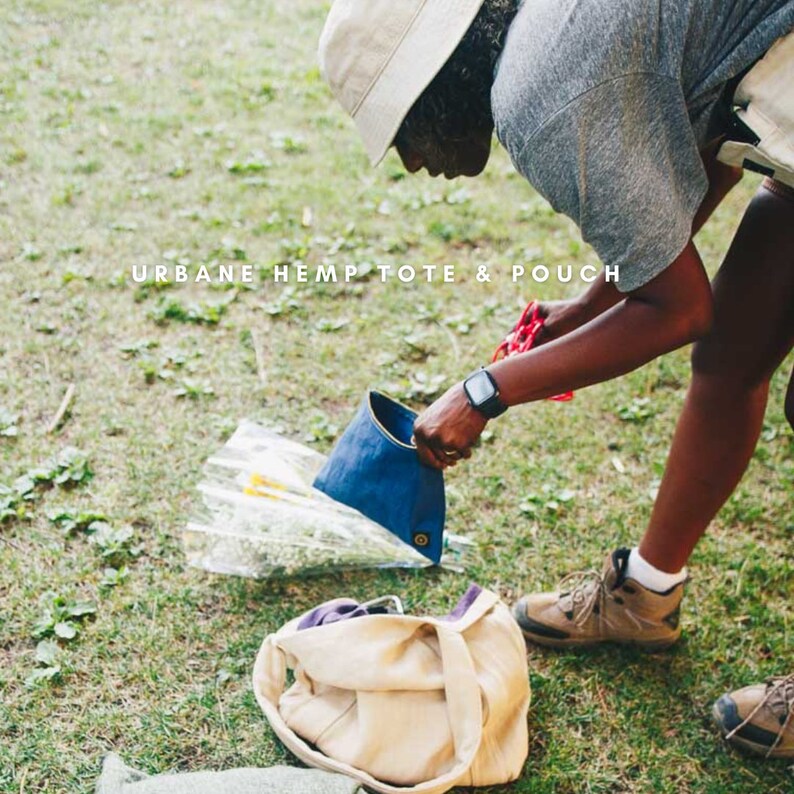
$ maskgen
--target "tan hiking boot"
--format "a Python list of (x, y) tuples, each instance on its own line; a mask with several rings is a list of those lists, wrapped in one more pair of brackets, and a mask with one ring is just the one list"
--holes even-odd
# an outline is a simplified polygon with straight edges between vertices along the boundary
[(769, 758), (794, 758), (794, 674), (771, 679), (765, 684), (752, 685), (721, 696), (713, 706), (713, 716), (725, 739), (732, 745), (742, 750)]
[(660, 650), (673, 644), (680, 637), (679, 610), (685, 582), (680, 583), (663, 593), (652, 591), (625, 575), (630, 549), (618, 549), (606, 558), (602, 575), (592, 571), (578, 572), (565, 577), (559, 585), (559, 591), (526, 595), (513, 606), (513, 614), (527, 640), (541, 645), (553, 647), (581, 646), (607, 642), (635, 644), (649, 650)]

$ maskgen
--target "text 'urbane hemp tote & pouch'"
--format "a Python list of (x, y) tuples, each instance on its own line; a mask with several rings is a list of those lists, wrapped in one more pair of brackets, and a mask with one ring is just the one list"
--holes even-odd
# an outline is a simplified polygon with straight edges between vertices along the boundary
[[(253, 676), (254, 693), (273, 730), (291, 752), (310, 766), (350, 776), (371, 790), (385, 794), (440, 794), (456, 786), (499, 785), (517, 779), (528, 753), (527, 713), (530, 697), (524, 640), (507, 607), (491, 591), (481, 590), (461, 615), (459, 607), (446, 619), (394, 614), (373, 614), (300, 630), (299, 625), (309, 612), (266, 637), (257, 656)], [(285, 692), (287, 669), (294, 671), (294, 683)]]

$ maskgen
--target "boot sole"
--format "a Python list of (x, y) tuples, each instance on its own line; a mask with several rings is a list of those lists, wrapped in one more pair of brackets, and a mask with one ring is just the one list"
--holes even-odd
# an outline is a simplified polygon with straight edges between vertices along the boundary
[(647, 652), (654, 652), (666, 650), (676, 643), (680, 637), (680, 631), (672, 637), (652, 640), (643, 640), (628, 638), (620, 638), (596, 639), (571, 637), (566, 639), (541, 636), (526, 630), (521, 625), (518, 616), (513, 609), (513, 617), (517, 622), (526, 642), (555, 649), (594, 646), (606, 644), (615, 644), (627, 646), (633, 646)]
[[(767, 755), (769, 747), (765, 745), (754, 742), (736, 734), (730, 739), (725, 739), (729, 745), (743, 752), (756, 756), (773, 759), (780, 758), (789, 759), (794, 757), (794, 748), (777, 748)], [(712, 709), (712, 716), (724, 739), (727, 734), (723, 725), (720, 713), (716, 703)]]
[(632, 646), (649, 653), (667, 650), (677, 642), (678, 638), (667, 640), (646, 641), (627, 639), (581, 639), (573, 638), (561, 640), (540, 637), (522, 630), (522, 634), (527, 642), (537, 645), (554, 649), (561, 649), (575, 647), (594, 647), (600, 645), (613, 644), (625, 646)]

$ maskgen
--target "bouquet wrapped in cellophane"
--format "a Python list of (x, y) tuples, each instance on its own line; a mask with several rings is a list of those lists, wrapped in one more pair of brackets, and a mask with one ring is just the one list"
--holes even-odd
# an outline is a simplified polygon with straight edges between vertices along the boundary
[[(311, 486), (326, 460), (324, 455), (248, 420), (243, 420), (227, 443), (205, 463), (197, 503), (181, 537), (188, 563), (211, 572), (261, 578), (300, 576), (367, 568), (400, 567), (418, 568), (432, 565), (431, 561), (380, 525)], [(446, 532), (441, 566), (462, 571), (467, 557), (474, 553), (473, 542)]]

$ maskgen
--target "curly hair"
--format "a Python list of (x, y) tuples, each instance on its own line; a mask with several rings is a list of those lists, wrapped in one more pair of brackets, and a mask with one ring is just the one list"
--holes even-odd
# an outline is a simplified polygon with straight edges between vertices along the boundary
[(493, 125), (490, 97), (494, 67), (503, 46), (508, 29), (522, 0), (485, 0), (474, 20), (456, 49), (411, 108), (398, 131), (394, 143), (418, 147), (425, 152), (441, 155), (445, 142), (466, 139), (471, 132), (487, 129)]

